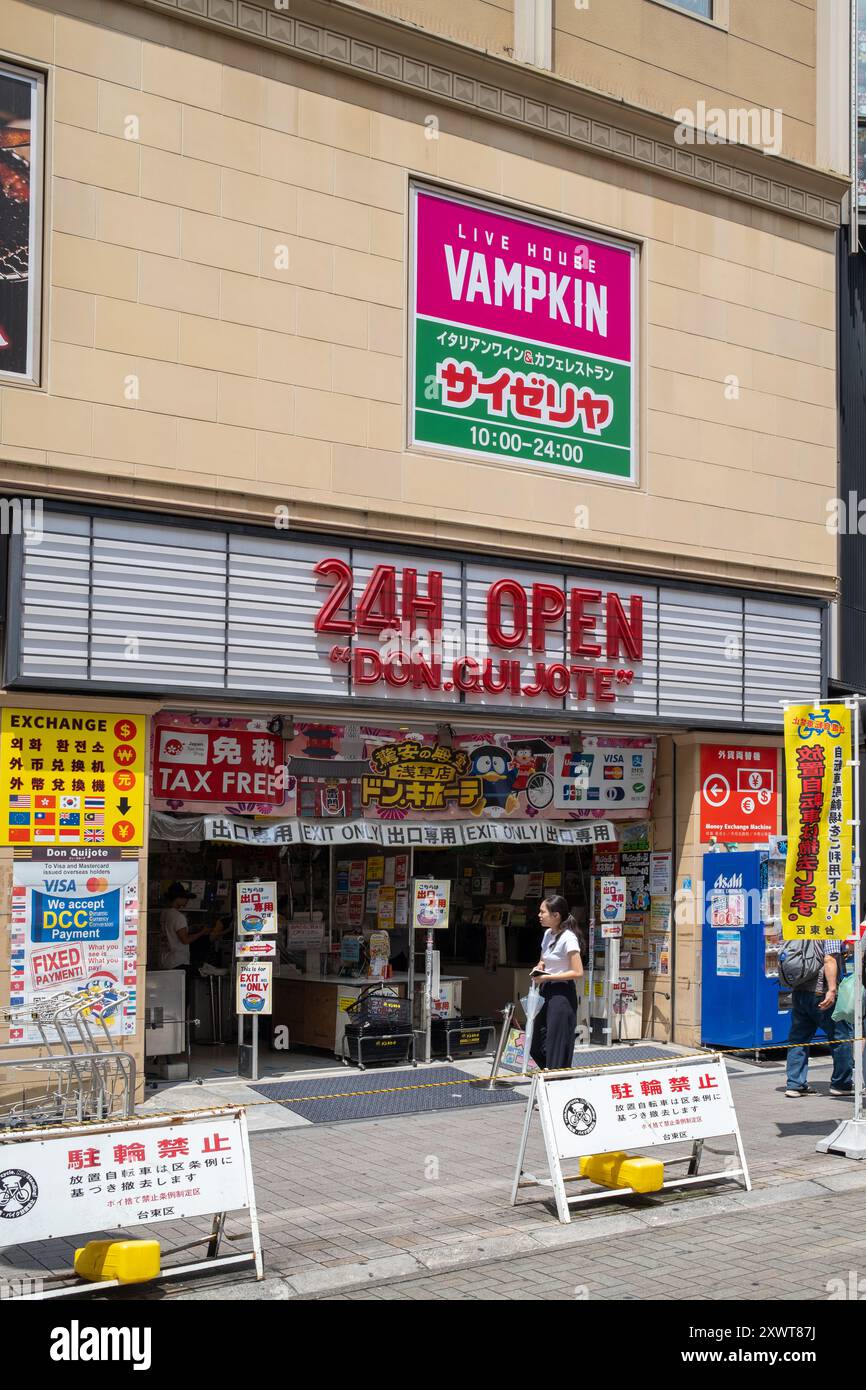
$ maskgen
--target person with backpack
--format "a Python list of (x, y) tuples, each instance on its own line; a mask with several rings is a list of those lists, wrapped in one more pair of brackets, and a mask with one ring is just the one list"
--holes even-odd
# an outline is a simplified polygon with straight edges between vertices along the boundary
[(851, 1026), (844, 1020), (833, 1020), (840, 974), (841, 950), (837, 940), (820, 941), (812, 939), (787, 941), (780, 954), (778, 967), (780, 988), (791, 991), (792, 1007), (787, 1064), (787, 1097), (798, 1098), (815, 1092), (808, 1084), (808, 1051), (805, 1045), (811, 1043), (819, 1029), (823, 1030), (832, 1046), (833, 1065), (829, 1093), (834, 1096), (853, 1095), (853, 1045), (843, 1040), (853, 1037)]

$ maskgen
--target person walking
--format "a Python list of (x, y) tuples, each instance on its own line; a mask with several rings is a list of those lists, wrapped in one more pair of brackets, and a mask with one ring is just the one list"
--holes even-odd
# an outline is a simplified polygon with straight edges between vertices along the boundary
[(819, 966), (817, 975), (792, 990), (792, 1013), (787, 1060), (787, 1097), (796, 1098), (815, 1093), (808, 1085), (808, 1051), (805, 1045), (811, 1043), (819, 1029), (823, 1030), (832, 1046), (833, 1065), (829, 1093), (834, 1096), (847, 1096), (853, 1094), (853, 1045), (848, 1040), (854, 1035), (851, 1025), (844, 1020), (834, 1020), (832, 1014), (836, 1004), (842, 956), (839, 941), (829, 940), (824, 942), (810, 941), (809, 948)]
[(544, 931), (539, 962), (531, 973), (533, 980), (540, 985), (544, 999), (543, 1006), (535, 1021), (530, 1050), (531, 1056), (541, 1070), (568, 1068), (572, 1065), (577, 1021), (577, 997), (575, 981), (583, 975), (580, 944), (575, 923), (566, 900), (559, 894), (542, 900), (538, 916)]

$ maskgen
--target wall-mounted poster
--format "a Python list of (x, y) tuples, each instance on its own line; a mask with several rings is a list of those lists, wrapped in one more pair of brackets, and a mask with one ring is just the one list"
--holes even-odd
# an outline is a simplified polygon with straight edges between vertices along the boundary
[[(14, 860), (10, 931), (10, 1008), (43, 1010), (48, 1018), (52, 1011), (88, 1000), (87, 1016), (92, 1024), (101, 1019), (115, 1037), (135, 1034), (138, 919), (138, 861), (118, 849), (95, 847), (85, 849), (36, 849), (16, 852), (30, 856)], [(35, 1027), (17, 1021), (10, 1026), (10, 1042), (38, 1042), (41, 1036)]]
[(636, 416), (637, 368), (636, 309), (638, 253), (636, 247), (571, 226), (443, 191), (414, 186), (411, 191), (412, 258), (410, 292), (410, 444), (427, 450), (512, 460), (527, 466), (627, 481), (637, 479)]

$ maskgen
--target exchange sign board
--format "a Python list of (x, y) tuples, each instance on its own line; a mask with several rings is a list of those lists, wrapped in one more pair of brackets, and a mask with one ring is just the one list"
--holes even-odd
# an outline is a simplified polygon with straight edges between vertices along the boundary
[(413, 357), (410, 390), (410, 444), (454, 454), (503, 458), (527, 464), (627, 482), (636, 480), (636, 247), (558, 223), (437, 190), (412, 187), (413, 252), (410, 333)]

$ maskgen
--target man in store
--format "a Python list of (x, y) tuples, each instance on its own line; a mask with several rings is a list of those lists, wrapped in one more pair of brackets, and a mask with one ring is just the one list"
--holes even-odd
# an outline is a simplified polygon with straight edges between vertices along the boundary
[(787, 1062), (787, 1083), (786, 1096), (794, 1098), (812, 1094), (814, 1089), (808, 1086), (808, 1045), (813, 1041), (818, 1030), (824, 1031), (832, 1046), (833, 1066), (829, 1093), (834, 1096), (852, 1095), (853, 1049), (851, 1042), (841, 1040), (852, 1038), (852, 1028), (845, 1020), (835, 1021), (832, 1016), (836, 1004), (841, 962), (840, 943), (834, 940), (809, 942), (810, 951), (820, 966), (814, 978), (804, 979), (802, 986), (793, 988), (790, 1035)]

